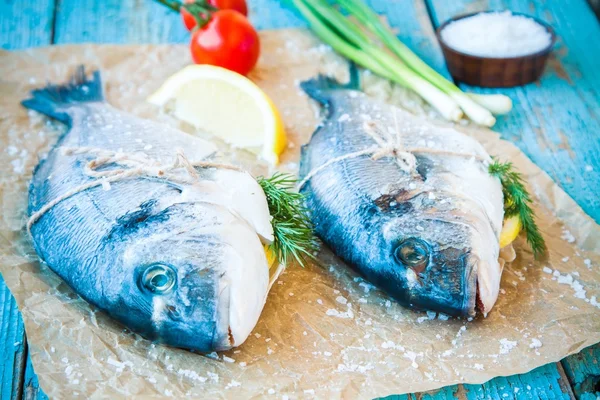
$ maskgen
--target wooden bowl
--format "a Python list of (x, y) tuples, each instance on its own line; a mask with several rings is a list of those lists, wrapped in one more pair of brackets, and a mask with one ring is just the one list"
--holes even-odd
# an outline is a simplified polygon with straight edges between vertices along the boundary
[(535, 53), (515, 57), (497, 58), (476, 56), (464, 53), (449, 47), (442, 39), (441, 32), (447, 25), (455, 21), (475, 15), (480, 13), (476, 12), (455, 17), (445, 22), (435, 31), (444, 55), (449, 72), (455, 80), (474, 86), (489, 87), (512, 87), (522, 85), (536, 81), (541, 75), (556, 39), (555, 31), (545, 22), (525, 14), (513, 13), (513, 15), (521, 15), (532, 19), (546, 29), (551, 35), (550, 44), (545, 48)]

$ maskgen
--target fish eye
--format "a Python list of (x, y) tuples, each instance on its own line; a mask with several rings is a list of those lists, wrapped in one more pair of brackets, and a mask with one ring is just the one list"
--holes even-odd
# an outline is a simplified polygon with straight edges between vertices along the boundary
[(423, 268), (428, 264), (430, 252), (428, 244), (422, 240), (415, 238), (409, 238), (399, 243), (394, 252), (394, 255), (397, 261), (411, 268)]
[(147, 267), (142, 276), (141, 281), (144, 288), (155, 294), (164, 294), (170, 291), (174, 287), (176, 280), (176, 274), (173, 268), (167, 265), (161, 264), (154, 264), (148, 267)]

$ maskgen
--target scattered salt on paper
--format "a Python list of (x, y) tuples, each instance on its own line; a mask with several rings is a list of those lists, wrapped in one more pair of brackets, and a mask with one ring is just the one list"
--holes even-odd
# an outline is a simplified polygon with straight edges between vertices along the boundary
[(553, 270), (550, 268), (546, 266), (543, 267), (543, 272), (547, 273), (548, 274), (552, 274)]
[(6, 148), (6, 152), (7, 152), (10, 157), (11, 155), (11, 157), (15, 155), (19, 152), (17, 147), (11, 145)]
[(373, 289), (375, 289), (375, 286), (374, 286), (369, 283), (365, 282), (362, 282), (357, 285), (361, 287), (362, 287), (366, 294), (370, 292)]
[(404, 353), (404, 357), (408, 358), (411, 362), (411, 366), (416, 369), (418, 368), (418, 364), (416, 362), (417, 353), (411, 351), (407, 351)]
[(333, 316), (344, 319), (350, 319), (354, 318), (354, 314), (352, 309), (352, 305), (351, 303), (347, 303), (347, 311), (345, 312), (341, 312), (335, 309), (329, 309), (326, 311), (326, 315), (331, 316)]
[(232, 388), (233, 387), (237, 387), (241, 386), (241, 383), (235, 380), (231, 380), (231, 382), (227, 384), (226, 389)]
[(591, 303), (591, 300), (587, 298), (586, 294), (586, 290), (583, 285), (570, 274), (564, 274), (566, 275), (561, 274), (559, 270), (555, 270), (553, 274), (559, 284), (563, 284), (571, 286), (574, 292), (574, 297), (584, 300)]
[(511, 341), (505, 338), (501, 339), (500, 340), (500, 349), (499, 353), (502, 354), (508, 354), (513, 348), (517, 346), (517, 342), (515, 341)]
[(563, 228), (561, 236), (561, 238), (569, 243), (574, 243), (576, 240), (572, 233), (568, 230)]
[(223, 361), (230, 363), (234, 363), (236, 361), (232, 358), (228, 357), (224, 355), (223, 354), (223, 358), (222, 356)]
[(345, 297), (341, 296), (337, 296), (336, 301), (339, 303), (344, 305), (347, 304), (347, 299)]
[(213, 382), (218, 383), (219, 381), (219, 375), (215, 373), (209, 371), (208, 370), (207, 375)]
[(186, 369), (178, 369), (178, 374), (192, 380), (200, 382), (206, 382), (208, 379), (205, 377), (200, 376), (197, 372), (192, 370)]
[(110, 357), (106, 360), (108, 364), (116, 367), (117, 372), (121, 372), (123, 371), (125, 367), (132, 367), (133, 363), (129, 361), (127, 361), (121, 362)]
[(535, 338), (532, 338), (531, 342), (529, 346), (529, 347), (533, 349), (542, 347), (542, 343), (539, 339)]

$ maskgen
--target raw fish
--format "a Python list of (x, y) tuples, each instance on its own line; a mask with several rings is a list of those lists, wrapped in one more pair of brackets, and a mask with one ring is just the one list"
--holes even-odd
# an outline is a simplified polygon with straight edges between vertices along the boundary
[(22, 105), (65, 123), (68, 129), (34, 172), (29, 195), (30, 230), (37, 253), (57, 274), (81, 296), (132, 330), (152, 340), (172, 346), (206, 352), (228, 349), (242, 344), (254, 327), (264, 306), (269, 286), (269, 268), (263, 245), (274, 240), (267, 202), (261, 187), (249, 173), (226, 167), (192, 167), (193, 161), (205, 160), (217, 151), (213, 144), (169, 127), (122, 112), (104, 102), (99, 72), (89, 81), (80, 67), (70, 83), (58, 86), (52, 85), (32, 92), (32, 98), (24, 101)]
[(326, 118), (303, 149), (301, 164), (301, 192), (305, 193), (317, 235), (342, 259), (405, 306), (461, 316), (474, 315), (477, 309), (488, 313), (497, 299), (502, 271), (499, 262), (499, 237), (503, 220), (503, 195), (500, 181), (489, 174), (487, 168), (491, 158), (477, 141), (454, 129), (436, 126), (393, 106), (377, 102), (358, 90), (357, 77), (355, 72), (350, 84), (342, 85), (331, 79), (322, 77), (302, 83), (302, 88), (326, 110)]

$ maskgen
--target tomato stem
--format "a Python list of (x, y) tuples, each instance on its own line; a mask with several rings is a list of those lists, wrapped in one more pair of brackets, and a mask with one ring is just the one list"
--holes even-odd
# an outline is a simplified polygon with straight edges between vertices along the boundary
[(182, 6), (180, 2), (176, 1), (166, 0), (155, 0), (158, 2), (176, 12), (179, 12), (181, 7)]
[(219, 9), (210, 4), (205, 0), (197, 0), (191, 3), (184, 3), (181, 7), (183, 8), (193, 16), (197, 24), (195, 29), (199, 29), (205, 26), (210, 20), (213, 12)]

